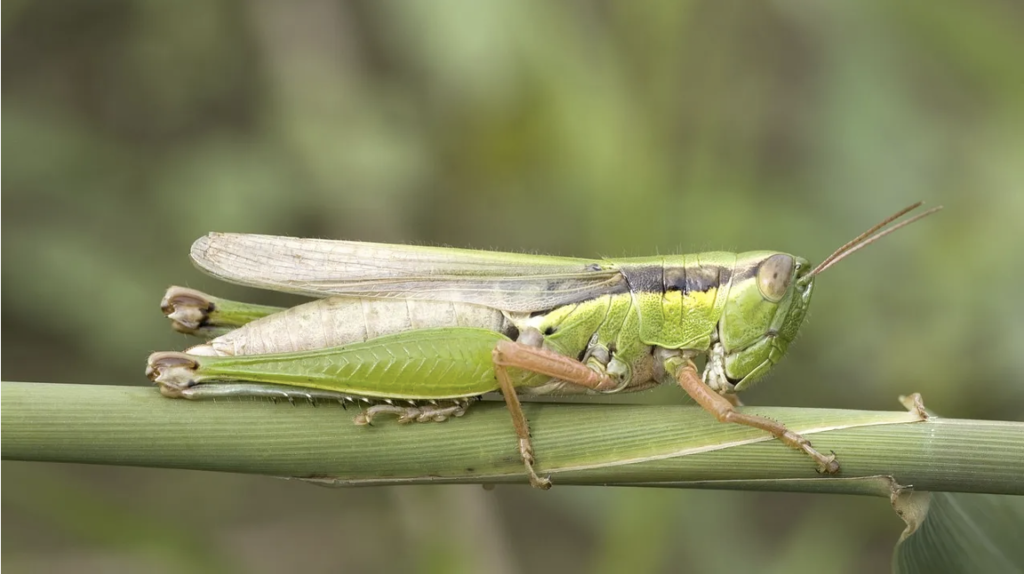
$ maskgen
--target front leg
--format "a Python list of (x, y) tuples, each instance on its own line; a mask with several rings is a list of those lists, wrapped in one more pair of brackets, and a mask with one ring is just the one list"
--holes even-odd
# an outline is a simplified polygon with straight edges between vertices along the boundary
[(672, 356), (665, 360), (664, 364), (666, 372), (671, 373), (683, 389), (701, 406), (713, 415), (721, 422), (729, 422), (754, 427), (771, 433), (785, 444), (804, 452), (816, 461), (820, 472), (827, 474), (837, 474), (840, 468), (833, 455), (824, 455), (812, 447), (808, 439), (797, 433), (792, 432), (782, 424), (766, 418), (738, 412), (729, 400), (710, 388), (702, 379), (691, 361), (680, 356)]

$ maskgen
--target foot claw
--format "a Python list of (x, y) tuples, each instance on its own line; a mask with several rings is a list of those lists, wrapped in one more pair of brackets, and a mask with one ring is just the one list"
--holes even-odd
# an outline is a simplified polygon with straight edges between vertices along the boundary
[(808, 443), (801, 448), (817, 462), (817, 473), (822, 474), (831, 475), (839, 472), (840, 466), (836, 460), (836, 454), (830, 451), (830, 454), (826, 456), (814, 449)]
[(819, 465), (818, 472), (822, 474), (829, 474), (827, 475), (837, 474), (840, 470), (840, 466), (836, 460), (836, 456), (834, 453), (827, 456), (823, 456), (819, 461)]
[(534, 458), (532, 450), (532, 446), (529, 439), (520, 439), (519, 444), (520, 455), (525, 467), (531, 486), (544, 490), (551, 488), (552, 484), (550, 479), (546, 477), (540, 477), (536, 472), (534, 468)]
[(540, 477), (531, 471), (530, 476), (530, 482), (532, 487), (537, 488), (543, 490), (547, 490), (551, 488), (552, 484), (551, 480), (546, 477)]
[(780, 437), (783, 441), (796, 447), (814, 459), (817, 464), (817, 472), (820, 474), (827, 474), (829, 475), (838, 473), (840, 469), (835, 453), (830, 451), (830, 455), (824, 455), (812, 447), (810, 441), (801, 435), (787, 430), (784, 435)]

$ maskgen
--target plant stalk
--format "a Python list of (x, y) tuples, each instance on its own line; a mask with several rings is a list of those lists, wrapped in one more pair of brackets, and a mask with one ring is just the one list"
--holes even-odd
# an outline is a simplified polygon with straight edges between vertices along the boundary
[[(368, 428), (351, 424), (357, 410), (333, 404), (276, 403), (263, 399), (192, 401), (164, 399), (154, 388), (2, 382), (2, 459), (7, 460), (101, 464), (221, 471), (306, 479), (338, 486), (440, 483), (527, 483), (509, 416), (501, 402), (476, 403), (464, 417), (443, 423), (398, 424), (393, 420), (381, 420)], [(922, 419), (917, 413), (766, 407), (744, 409), (782, 422), (810, 439), (820, 451), (835, 451), (842, 468), (838, 477), (817, 475), (812, 460), (758, 430), (718, 422), (699, 407), (630, 405), (528, 403), (523, 406), (531, 425), (539, 472), (550, 476), (555, 485), (616, 485), (847, 493), (888, 496), (905, 487), (928, 491), (1024, 494), (1024, 423), (936, 418)]]

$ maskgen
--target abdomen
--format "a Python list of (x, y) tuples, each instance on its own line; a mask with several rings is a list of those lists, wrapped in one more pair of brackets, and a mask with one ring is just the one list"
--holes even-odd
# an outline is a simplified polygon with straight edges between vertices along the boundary
[(463, 303), (421, 300), (332, 297), (312, 301), (257, 320), (190, 350), (194, 354), (230, 356), (268, 354), (305, 351), (334, 347), (371, 340), (381, 336), (427, 328), (452, 327), (468, 327), (488, 329), (507, 334), (513, 330), (512, 326), (499, 310)]

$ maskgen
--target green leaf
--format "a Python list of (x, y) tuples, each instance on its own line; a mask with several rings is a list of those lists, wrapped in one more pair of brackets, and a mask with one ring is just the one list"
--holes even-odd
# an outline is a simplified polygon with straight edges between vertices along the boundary
[(892, 562), (893, 570), (897, 574), (926, 573), (997, 573), (1024, 572), (1024, 544), (1021, 537), (1024, 532), (1024, 497), (981, 494), (909, 492), (897, 495), (892, 502), (896, 510), (907, 523), (907, 527), (896, 546)]

